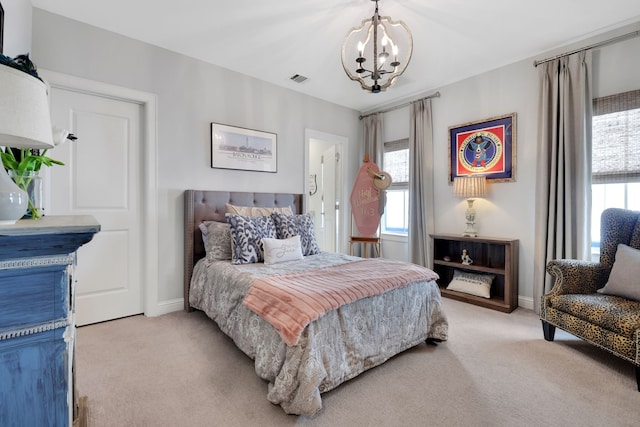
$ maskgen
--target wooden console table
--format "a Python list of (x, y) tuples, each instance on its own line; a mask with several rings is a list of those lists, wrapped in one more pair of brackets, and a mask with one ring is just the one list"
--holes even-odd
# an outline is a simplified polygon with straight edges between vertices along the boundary
[(46, 216), (38, 220), (19, 220), (15, 225), (0, 225), (0, 426), (72, 426), (74, 405), (73, 376), (75, 337), (74, 290), (73, 270), (75, 265), (77, 249), (91, 240), (101, 227), (92, 216)]

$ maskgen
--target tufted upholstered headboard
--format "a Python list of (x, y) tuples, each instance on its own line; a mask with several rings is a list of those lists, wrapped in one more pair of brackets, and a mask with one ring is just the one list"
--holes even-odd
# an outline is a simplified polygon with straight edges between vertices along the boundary
[(269, 207), (281, 207), (290, 206), (294, 213), (298, 214), (302, 213), (302, 194), (280, 193), (227, 192), (218, 191), (186, 190), (184, 194), (184, 309), (190, 311), (188, 295), (193, 268), (196, 262), (206, 255), (199, 224), (204, 221), (213, 221), (226, 222), (225, 216), (227, 203), (242, 206)]

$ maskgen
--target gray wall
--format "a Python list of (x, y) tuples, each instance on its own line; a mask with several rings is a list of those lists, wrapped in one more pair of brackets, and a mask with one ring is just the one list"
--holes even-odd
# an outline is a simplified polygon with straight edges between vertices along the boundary
[[(33, 60), (41, 68), (97, 81), (158, 94), (158, 145), (159, 279), (159, 303), (172, 301), (182, 297), (182, 245), (183, 191), (190, 188), (214, 190), (303, 193), (306, 178), (304, 172), (305, 128), (347, 137), (349, 142), (347, 159), (355, 161), (359, 126), (358, 112), (258, 80), (163, 49), (112, 33), (38, 9), (33, 9)], [(276, 174), (210, 169), (210, 122), (226, 124), (278, 133), (278, 171)]]
[(32, 11), (31, 2), (22, 0), (2, 0), (2, 6), (4, 10), (4, 27), (3, 54), (12, 58), (18, 55), (30, 52), (31, 48)]
[[(533, 305), (533, 262), (535, 238), (534, 229), (538, 95), (538, 69), (533, 66), (534, 57), (440, 88), (441, 97), (433, 100), (434, 149), (435, 227), (437, 233), (462, 233), (465, 227), (464, 212), (467, 206), (466, 202), (453, 196), (452, 186), (448, 184), (448, 127), (515, 112), (517, 116), (517, 161), (516, 182), (491, 184), (487, 198), (475, 201), (477, 227), (481, 235), (520, 239), (519, 284), (520, 303), (530, 309)], [(599, 97), (640, 88), (640, 36), (632, 39), (596, 49), (593, 54), (593, 96)], [(409, 109), (405, 108), (384, 115), (385, 140), (393, 140), (408, 137)], [(609, 34), (552, 52), (541, 53), (534, 59), (542, 59), (621, 34), (640, 29), (639, 23)], [(384, 255), (400, 259), (406, 259), (406, 245), (391, 241), (384, 243)]]

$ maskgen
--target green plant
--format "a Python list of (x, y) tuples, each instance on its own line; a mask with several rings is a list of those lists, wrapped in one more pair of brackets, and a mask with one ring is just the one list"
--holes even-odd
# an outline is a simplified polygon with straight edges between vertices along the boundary
[(14, 170), (23, 173), (29, 171), (33, 171), (37, 172), (41, 170), (42, 165), (48, 166), (59, 165), (64, 165), (64, 163), (46, 156), (47, 150), (43, 150), (41, 154), (39, 149), (17, 149), (6, 146), (0, 154), (2, 157), (2, 163), (6, 170)]
[[(41, 152), (37, 149), (18, 149), (9, 147), (5, 147), (0, 153), (3, 165), (6, 170), (11, 171), (12, 177), (17, 186), (28, 193), (29, 186), (34, 178), (40, 170), (42, 166), (64, 165), (64, 163), (46, 156), (47, 149)], [(28, 199), (28, 212), (33, 219), (38, 219), (41, 215), (30, 196)]]

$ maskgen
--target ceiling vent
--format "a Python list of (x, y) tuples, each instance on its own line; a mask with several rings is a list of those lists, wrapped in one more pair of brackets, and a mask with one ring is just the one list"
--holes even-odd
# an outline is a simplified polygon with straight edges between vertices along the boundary
[(297, 83), (302, 83), (308, 79), (307, 77), (298, 74), (294, 74), (294, 75), (290, 77), (290, 81), (291, 80)]

